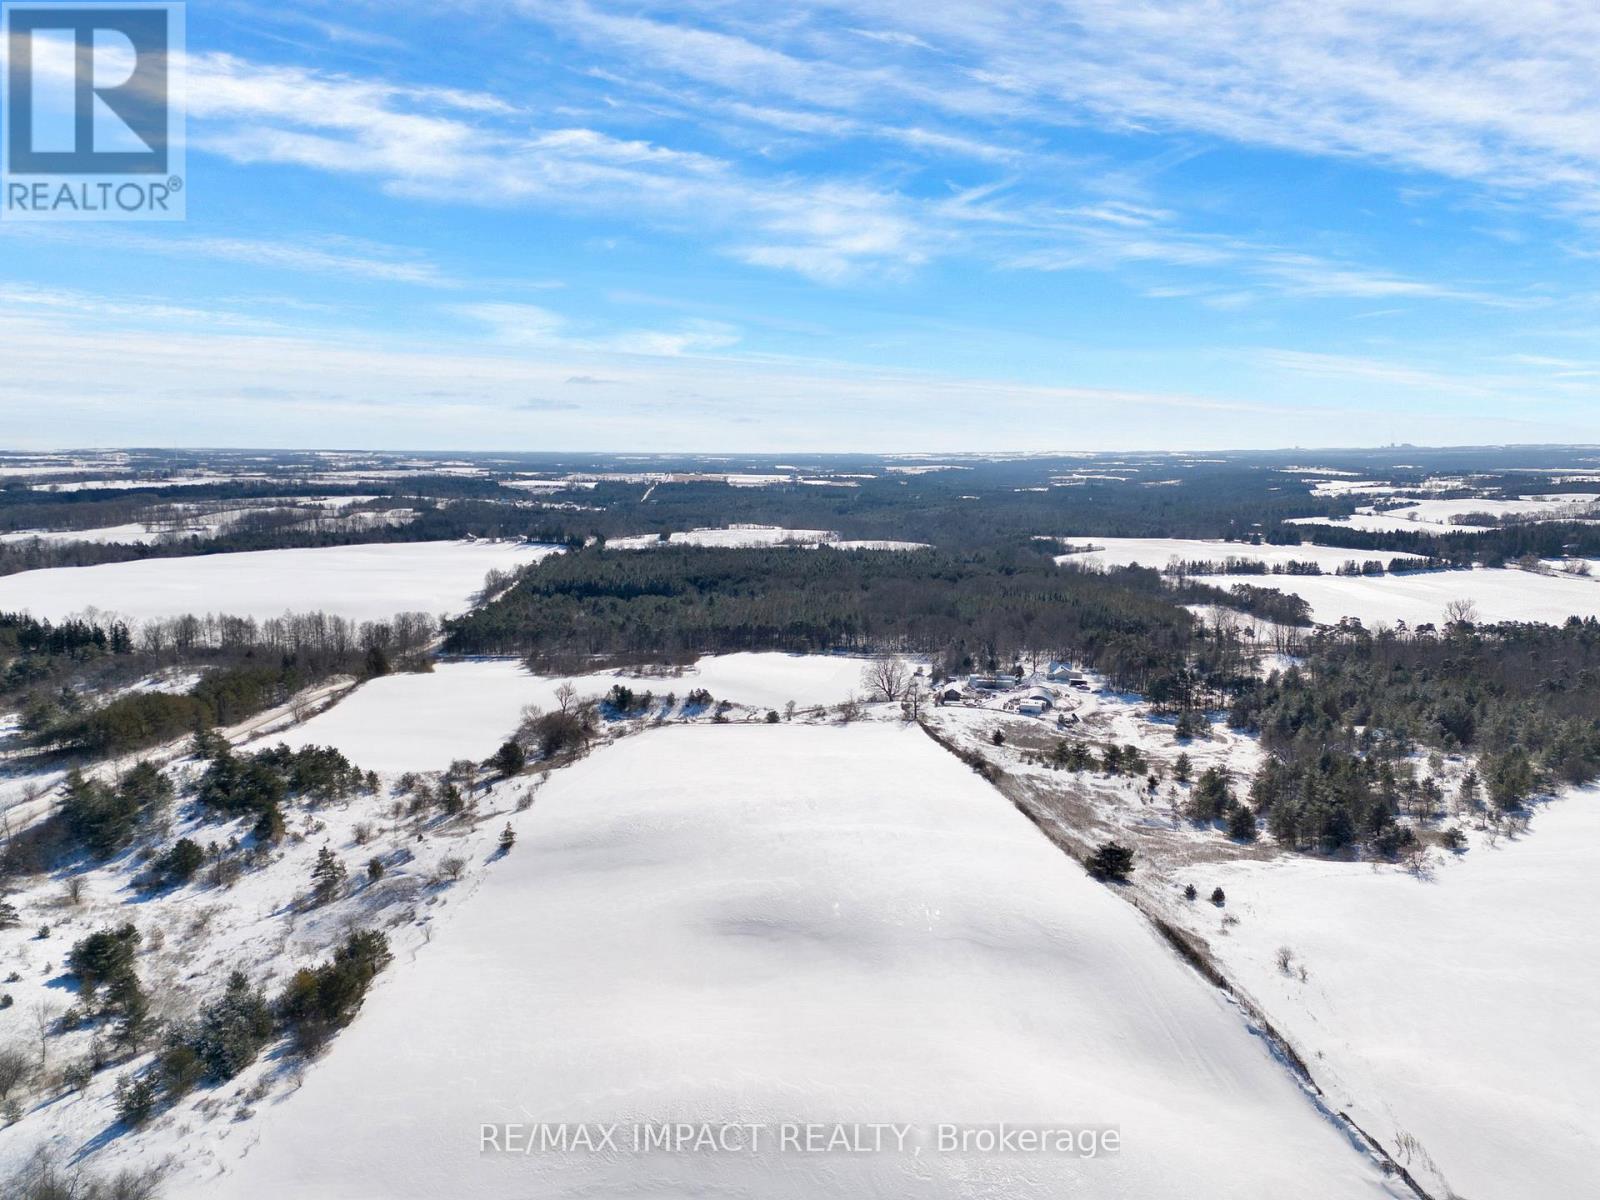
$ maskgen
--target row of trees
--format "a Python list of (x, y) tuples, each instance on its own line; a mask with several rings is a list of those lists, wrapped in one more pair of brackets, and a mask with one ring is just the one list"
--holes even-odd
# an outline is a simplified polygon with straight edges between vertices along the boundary
[[(258, 622), (247, 618), (187, 616), (145, 624), (132, 636), (120, 624), (73, 623), (63, 627), (17, 622), (16, 654), (0, 681), (0, 690), (19, 691), (24, 730), (42, 750), (93, 755), (128, 753), (218, 724), (232, 724), (289, 699), (298, 692), (338, 673), (369, 677), (427, 665), (422, 653), (436, 634), (436, 623), (424, 613), (403, 613), (388, 621), (357, 622), (315, 611)], [(158, 690), (130, 690), (98, 706), (71, 683), (76, 680), (106, 688), (153, 671), (174, 668), (201, 668), (203, 676), (181, 695)]]

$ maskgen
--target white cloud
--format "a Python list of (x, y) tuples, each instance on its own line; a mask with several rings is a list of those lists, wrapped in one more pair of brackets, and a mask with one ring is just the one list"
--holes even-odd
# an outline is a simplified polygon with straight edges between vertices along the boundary
[(160, 427), (178, 444), (258, 443), (275, 445), (482, 446), (486, 429), (498, 445), (622, 449), (930, 450), (1179, 445), (1215, 448), (1238, 442), (1241, 423), (1273, 439), (1327, 425), (1339, 411), (1256, 403), (1195, 394), (1057, 385), (865, 368), (822, 361), (758, 359), (690, 351), (726, 342), (733, 335), (713, 322), (690, 322), (674, 330), (583, 337), (568, 335), (569, 324), (545, 309), (503, 305), (474, 309), (473, 318), (520, 333), (488, 348), (440, 335), (425, 346), (345, 329), (277, 333), (207, 329), (154, 312), (148, 329), (107, 322), (91, 296), (70, 303), (18, 309), (0, 304), (0, 335), (9, 347), (7, 369), (0, 381), (0, 407), (17, 415), (7, 432), (16, 443), (46, 444), (67, 429), (91, 427), (108, 442), (137, 441), (139, 432)]
[(657, 223), (691, 224), (704, 235), (725, 237), (744, 261), (790, 267), (819, 279), (837, 281), (866, 266), (905, 267), (925, 258), (904, 201), (892, 193), (856, 185), (756, 179), (713, 157), (579, 127), (529, 132), (499, 119), (515, 111), (494, 97), (465, 92), (410, 88), (293, 68), (261, 67), (231, 56), (213, 55), (194, 60), (192, 90), (203, 98), (190, 109), (201, 124), (191, 139), (199, 146), (242, 163), (277, 163), (372, 177), (395, 193), (469, 204), (543, 204), (612, 212)]
[(574, 352), (601, 352), (635, 356), (674, 357), (725, 350), (739, 344), (740, 332), (731, 324), (698, 318), (686, 319), (671, 329), (640, 329), (587, 334), (575, 331), (567, 317), (542, 307), (517, 303), (489, 302), (454, 306), (451, 312), (487, 327), (494, 341), (504, 345)]

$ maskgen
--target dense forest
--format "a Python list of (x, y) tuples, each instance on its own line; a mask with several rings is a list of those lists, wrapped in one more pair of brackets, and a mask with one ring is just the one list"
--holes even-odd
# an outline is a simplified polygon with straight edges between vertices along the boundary
[[(1351, 627), (1320, 631), (1306, 640), (1303, 664), (1238, 692), (1228, 719), (1233, 727), (1258, 732), (1272, 757), (1251, 788), (1251, 800), (1274, 834), (1288, 845), (1331, 850), (1362, 839), (1392, 848), (1399, 814), (1429, 817), (1480, 811), (1492, 817), (1518, 810), (1544, 785), (1587, 783), (1600, 774), (1600, 622), (1574, 619), (1562, 627), (1524, 623), (1477, 627), (1460, 622), (1439, 635), (1374, 633)], [(1407, 756), (1418, 750), (1477, 755), (1480, 766), (1454, 794), (1445, 794), (1431, 773), (1418, 774)]]
[[(446, 651), (454, 653), (517, 653), (541, 670), (575, 669), (598, 662), (687, 661), (701, 654), (749, 650), (830, 651), (910, 651), (934, 656), (947, 673), (1009, 666), (1021, 655), (1056, 655), (1090, 664), (1119, 685), (1157, 696), (1192, 695), (1201, 687), (1227, 688), (1244, 667), (1235, 650), (1209, 646), (1197, 621), (1172, 601), (1156, 572), (1135, 570), (1103, 574), (1065, 570), (1055, 566), (1048, 546), (1027, 543), (962, 554), (936, 550), (891, 553), (780, 548), (741, 550), (669, 546), (647, 552), (588, 549), (546, 560), (496, 602), (446, 624)], [(1194, 587), (1199, 601), (1226, 601), (1227, 593)]]

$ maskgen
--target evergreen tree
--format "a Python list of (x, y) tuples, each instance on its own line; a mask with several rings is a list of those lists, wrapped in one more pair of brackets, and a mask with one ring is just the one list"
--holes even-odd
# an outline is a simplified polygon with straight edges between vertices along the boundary
[(1222, 770), (1213, 767), (1207, 769), (1199, 778), (1189, 799), (1186, 814), (1193, 820), (1204, 822), (1215, 821), (1224, 816), (1234, 801), (1227, 776)]
[(503, 855), (508, 853), (514, 845), (516, 840), (516, 833), (509, 821), (500, 834), (498, 843), (500, 853)]
[(134, 956), (141, 936), (133, 924), (129, 923), (116, 930), (101, 930), (84, 938), (74, 945), (67, 959), (69, 969), (78, 980), (80, 987), (91, 993), (100, 987), (132, 972)]
[(344, 885), (347, 873), (344, 864), (332, 852), (328, 847), (324, 846), (320, 851), (312, 872), (313, 896), (318, 904), (324, 904), (337, 897)]
[(133, 972), (129, 971), (112, 982), (107, 992), (106, 1009), (118, 1015), (119, 1019), (116, 1035), (117, 1043), (138, 1050), (150, 1026), (151, 1016), (149, 998)]
[(522, 748), (516, 741), (509, 740), (502, 744), (490, 763), (498, 773), (508, 777), (518, 775), (526, 766), (526, 755)]
[(129, 1127), (138, 1127), (148, 1120), (155, 1110), (158, 1093), (158, 1080), (152, 1075), (147, 1074), (139, 1077), (123, 1076), (116, 1085), (116, 1103), (119, 1119)]
[(1091, 873), (1098, 878), (1121, 882), (1127, 879), (1133, 868), (1134, 853), (1132, 849), (1115, 842), (1108, 842), (1100, 845), (1089, 859), (1087, 865)]
[(272, 1034), (273, 1022), (270, 1009), (261, 993), (252, 986), (244, 972), (235, 970), (230, 976), (223, 995), (203, 1010), (188, 1043), (205, 1065), (208, 1075), (217, 1080), (230, 1080), (253, 1061)]

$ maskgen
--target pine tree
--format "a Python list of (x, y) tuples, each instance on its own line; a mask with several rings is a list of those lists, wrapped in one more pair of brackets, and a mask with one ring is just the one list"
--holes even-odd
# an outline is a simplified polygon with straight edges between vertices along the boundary
[(519, 774), (526, 766), (526, 754), (517, 742), (508, 740), (499, 748), (492, 761), (493, 768), (502, 775), (509, 777)]
[(324, 846), (320, 851), (312, 873), (313, 887), (313, 896), (318, 904), (324, 904), (335, 898), (343, 887), (347, 875), (345, 866), (332, 852), (328, 847)]
[(1186, 752), (1181, 752), (1174, 763), (1173, 768), (1173, 778), (1180, 783), (1188, 783), (1192, 776), (1192, 761)]
[(511, 824), (508, 822), (502, 831), (499, 838), (499, 850), (502, 855), (508, 853), (514, 845), (516, 840), (516, 834)]
[(125, 1076), (118, 1080), (116, 1088), (116, 1103), (119, 1119), (129, 1127), (141, 1126), (154, 1112), (158, 1097), (158, 1080), (149, 1074), (137, 1077)]
[(15, 906), (5, 901), (0, 901), (0, 929), (15, 927), (20, 923), (19, 913)]
[(1088, 861), (1088, 868), (1092, 874), (1099, 878), (1125, 882), (1132, 869), (1134, 854), (1132, 849), (1115, 842), (1108, 842), (1100, 845)]
[(1192, 820), (1204, 822), (1214, 821), (1224, 816), (1234, 802), (1226, 774), (1213, 766), (1202, 774), (1187, 804), (1187, 814)]

